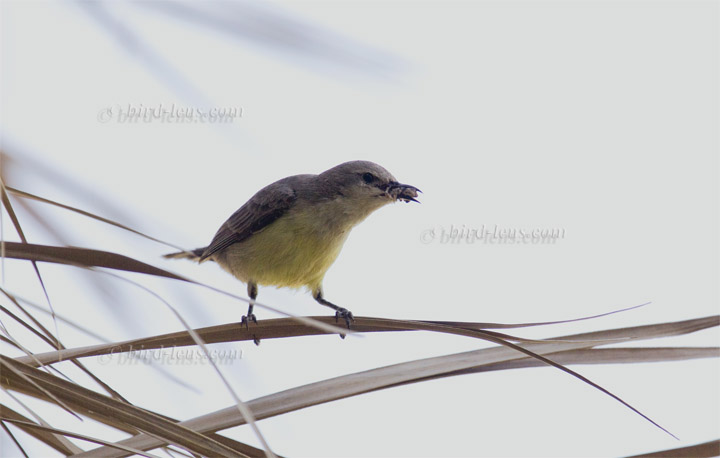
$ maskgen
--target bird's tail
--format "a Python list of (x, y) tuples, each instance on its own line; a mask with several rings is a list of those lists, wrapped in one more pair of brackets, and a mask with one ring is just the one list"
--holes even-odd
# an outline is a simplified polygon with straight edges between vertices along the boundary
[(182, 251), (163, 255), (164, 258), (169, 259), (188, 259), (194, 261), (199, 262), (201, 257), (205, 250), (205, 248), (199, 248), (189, 251)]

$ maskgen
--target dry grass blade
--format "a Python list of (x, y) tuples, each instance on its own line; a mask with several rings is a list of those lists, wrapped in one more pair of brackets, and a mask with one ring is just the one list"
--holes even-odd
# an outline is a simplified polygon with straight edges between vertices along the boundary
[(31, 430), (33, 429), (60, 434), (64, 436), (71, 437), (95, 443), (129, 452), (150, 458), (159, 458), (158, 456), (146, 453), (142, 451), (127, 447), (103, 440), (76, 433), (36, 424), (37, 423), (2, 417), (0, 420), (5, 421), (18, 426), (23, 427), (27, 430)]
[(5, 326), (0, 323), (0, 331), (5, 335), (0, 335), (0, 341), (8, 344), (20, 351), (24, 353), (36, 363), (36, 367), (40, 367), (46, 371), (50, 372), (51, 370), (67, 380), (71, 379), (65, 375), (54, 366), (43, 365), (38, 361), (34, 358), (34, 354), (17, 340), (10, 335)]
[[(56, 317), (58, 321), (64, 323), (74, 329), (104, 343), (110, 343), (112, 342), (108, 339), (73, 321), (66, 318), (62, 315), (58, 314)], [(151, 362), (151, 366), (154, 370), (158, 371), (161, 375), (179, 385), (193, 391), (197, 392), (197, 388), (186, 383), (184, 381), (165, 370), (160, 366)], [(30, 307), (43, 313), (49, 314), (49, 311), (40, 306), (20, 297), (13, 295), (16, 301), (23, 303), (26, 306)], [(5, 310), (5, 308), (0, 305), (0, 310)], [(33, 366), (37, 367), (42, 364), (33, 364)], [(35, 361), (34, 354), (32, 360)], [(11, 314), (12, 312), (6, 312)]]
[[(549, 354), (556, 363), (564, 365), (628, 364), (633, 363), (663, 362), (710, 358), (720, 358), (720, 347), (644, 347), (640, 348), (628, 347), (630, 348), (588, 349), (580, 349)], [(547, 365), (541, 361), (527, 356), (518, 360), (506, 361), (478, 366), (462, 370), (437, 375), (421, 380), (414, 380), (409, 383), (461, 375), (486, 372), (524, 368), (543, 367)]]
[(8, 316), (14, 321), (18, 323), (40, 339), (44, 342), (52, 346), (54, 342), (49, 338), (44, 335), (29, 324), (24, 320), (16, 315), (4, 306), (0, 304), (0, 310)]
[[(434, 377), (478, 367), (524, 359), (524, 355), (503, 346), (486, 349), (412, 361), (334, 378), (294, 388), (259, 398), (248, 402), (258, 420), (356, 395), (409, 383), (427, 380)], [(593, 344), (579, 342), (588, 338), (599, 339), (604, 338), (613, 339), (633, 337), (637, 340), (650, 339), (685, 334), (720, 325), (720, 317), (712, 316), (706, 318), (670, 323), (624, 328), (558, 337), (552, 343), (540, 344), (530, 344), (526, 348), (538, 354), (546, 354), (590, 348)], [(233, 406), (180, 423), (186, 427), (201, 432), (217, 431), (245, 424)], [(121, 442), (125, 445), (147, 450), (162, 446), (162, 442), (146, 435), (140, 435)], [(112, 450), (100, 448), (94, 451), (109, 457), (125, 456)], [(567, 339), (566, 344), (557, 341)]]
[[(35, 428), (30, 428), (22, 424), (15, 424), (20, 429), (64, 455), (69, 455), (77, 453), (77, 446), (73, 449), (70, 448), (57, 437), (53, 433)], [(0, 418), (7, 420), (15, 420), (23, 422), (37, 424), (28, 418), (8, 407), (0, 403)]]
[[(27, 390), (34, 390), (46, 397), (46, 399), (54, 403), (71, 415), (80, 420), (82, 420), (78, 414), (51, 392), (23, 373), (14, 367), (0, 363), (0, 385), (4, 389), (11, 389), (5, 383), (6, 380), (11, 380), (12, 376), (8, 376), (7, 370), (11, 371), (13, 375), (21, 380), (28, 385)], [(5, 360), (5, 356), (0, 355), (1, 360)], [(5, 367), (4, 372), (3, 374), (3, 367)]]
[[(4, 307), (1, 309), (34, 333), (48, 344), (57, 348), (61, 351), (65, 349), (64, 345), (50, 333), (29, 313), (20, 305), (16, 298), (0, 287), (0, 291), (5, 295), (21, 310), (32, 320), (35, 325), (45, 333), (45, 337), (41, 334), (18, 317), (17, 317)], [(123, 396), (113, 389), (90, 371), (80, 362), (72, 358), (67, 358), (76, 366), (85, 373), (96, 383), (101, 387), (109, 394), (115, 398), (121, 400), (125, 400)], [(37, 361), (32, 354), (26, 351), (31, 359)]]
[(627, 458), (669, 458), (684, 457), (705, 458), (716, 457), (720, 456), (720, 439), (707, 442), (691, 446), (667, 450), (632, 456)]
[(24, 244), (13, 242), (5, 242), (5, 249), (6, 257), (11, 258), (45, 262), (60, 263), (71, 265), (103, 267), (117, 270), (140, 273), (184, 281), (191, 281), (183, 277), (123, 255), (104, 251), (72, 247), (60, 247), (32, 244)]
[[(44, 334), (45, 338), (40, 337), (43, 340), (52, 343), (50, 345), (57, 348), (60, 344), (52, 333), (46, 328), (31, 314), (18, 302), (14, 296), (1, 287), (0, 288), (0, 292), (4, 294), (18, 309), (22, 311), (25, 316)], [(53, 314), (51, 309), (51, 315)]]
[[(36, 423), (45, 426), (50, 426), (50, 424), (46, 421), (36, 412), (11, 392), (3, 388), (3, 391), (16, 403), (20, 406), (34, 418)], [(53, 435), (57, 441), (64, 445), (64, 447), (77, 453), (82, 450), (74, 444), (65, 437), (61, 435)]]
[[(0, 197), (3, 205), (10, 218), (17, 233), (21, 240), (21, 245), (27, 245), (28, 243), (21, 226), (8, 197), (4, 181), (0, 178)], [(32, 265), (52, 314), (53, 319), (57, 335), (57, 324), (55, 318), (55, 313), (42, 277), (41, 275), (36, 261), (32, 261)], [(10, 243), (3, 240), (3, 256), (5, 256), (7, 244)]]
[[(472, 329), (505, 329), (531, 327), (569, 323), (594, 319), (632, 310), (649, 305), (652, 302), (647, 302), (645, 303), (608, 312), (596, 315), (580, 317), (580, 318), (553, 321), (505, 324), (503, 323), (474, 323), (469, 327)], [(467, 323), (452, 321), (432, 321), (435, 323), (453, 326), (463, 327), (469, 325)]]
[(107, 218), (99, 216), (87, 211), (35, 195), (7, 186), (6, 187), (8, 193), (21, 197), (59, 207), (102, 222), (122, 229), (147, 239), (181, 251), (185, 249), (178, 246), (153, 237), (131, 228), (127, 226)]
[(16, 438), (8, 428), (5, 422), (0, 422), (0, 427), (1, 425), (4, 432), (8, 435), (16, 446), (20, 451), (24, 457), (29, 458), (29, 456), (22, 446)]
[[(10, 165), (12, 167), (5, 167), (6, 170), (12, 170), (19, 175), (26, 172), (31, 171), (32, 175), (45, 182), (87, 201), (113, 215), (117, 219), (125, 221), (132, 221), (136, 219), (133, 214), (125, 211), (112, 200), (105, 198), (102, 193), (99, 193), (97, 188), (90, 184), (86, 184), (66, 175), (45, 161), (35, 158), (33, 152), (14, 146), (12, 155), (6, 151), (0, 150), (0, 164)], [(1, 177), (7, 184), (6, 174)]]
[[(252, 340), (256, 337), (262, 339), (284, 338), (311, 335), (334, 334), (314, 326), (310, 326), (292, 319), (281, 318), (260, 321), (250, 329), (239, 323), (234, 323), (214, 326), (193, 330), (208, 344)], [(69, 358), (78, 358), (130, 351), (193, 345), (194, 341), (188, 332), (182, 331), (152, 337), (135, 339), (111, 344), (103, 344), (67, 350), (36, 354), (34, 359), (22, 357), (17, 360), (29, 365), (37, 364), (35, 360), (40, 361), (44, 364), (50, 364)], [(452, 327), (429, 322), (363, 317), (356, 317), (353, 323), (353, 328), (356, 333), (398, 331), (433, 331), (483, 339), (487, 336), (479, 330), (470, 329), (474, 323), (464, 323), (467, 327)], [(326, 316), (306, 317), (314, 321), (330, 324), (334, 322), (334, 318)], [(594, 341), (595, 345), (604, 341)]]
[[(74, 455), (83, 451), (63, 437), (59, 436), (36, 429), (28, 429), (26, 432), (66, 455)], [(264, 451), (221, 435), (211, 433), (206, 435), (212, 439), (224, 444), (246, 455), (257, 457), (264, 455)], [(33, 421), (4, 405), (0, 404), (0, 416), (12, 419), (27, 421)], [(127, 427), (118, 429), (127, 432), (134, 433), (137, 429)], [(8, 392), (14, 400), (27, 409), (29, 409), (21, 401)], [(41, 425), (48, 426), (43, 420), (33, 413)], [(176, 424), (178, 421), (169, 417), (160, 416)], [(17, 427), (24, 429), (21, 425)]]
[[(284, 338), (314, 335), (331, 334), (322, 330), (288, 318), (261, 320), (249, 330), (239, 323), (233, 323), (195, 329), (199, 336), (208, 344), (245, 341), (252, 341), (255, 334), (262, 339)], [(44, 364), (50, 364), (69, 358), (79, 358), (131, 351), (194, 345), (192, 337), (185, 330), (151, 337), (135, 339), (111, 344), (102, 344), (61, 351), (35, 354), (35, 358)], [(650, 333), (657, 329), (660, 334), (652, 337), (684, 334), (720, 325), (720, 315), (658, 325), (652, 325), (629, 328), (627, 333), (616, 333), (614, 338), (603, 338), (609, 330), (593, 333), (577, 334), (582, 340), (575, 343), (583, 343), (587, 347), (597, 346), (603, 342), (612, 343), (630, 338), (633, 332)], [(470, 330), (476, 323), (457, 323), (461, 326), (457, 328), (427, 322), (366, 317), (356, 317), (353, 326), (357, 333), (422, 330), (456, 334), (477, 338), (483, 338), (474, 330)], [(312, 316), (312, 320), (322, 322), (334, 322), (334, 318), (325, 316)], [(37, 364), (30, 358), (21, 357), (16, 360), (29, 365)], [(577, 336), (566, 336), (560, 339), (566, 341)]]
[[(61, 314), (56, 314), (56, 319), (60, 322), (92, 338), (101, 342), (110, 343), (109, 339), (74, 321)], [(19, 296), (16, 294), (12, 294), (17, 303), (21, 303), (28, 307), (38, 311), (44, 314), (48, 314), (52, 313), (39, 305)]]
[(164, 439), (168, 443), (176, 445), (198, 454), (214, 456), (231, 456), (240, 457), (245, 455), (228, 446), (200, 433), (194, 432), (161, 416), (100, 394), (0, 355), (1, 381), (3, 387), (38, 398), (48, 400), (55, 399), (63, 404), (70, 406), (74, 412), (89, 416), (110, 426), (123, 430), (130, 428), (142, 431)]

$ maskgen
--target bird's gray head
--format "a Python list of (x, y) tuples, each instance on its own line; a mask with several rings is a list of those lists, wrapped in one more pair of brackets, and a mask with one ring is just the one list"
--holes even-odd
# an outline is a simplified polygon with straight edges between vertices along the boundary
[(350, 161), (332, 168), (322, 173), (318, 177), (336, 190), (337, 194), (343, 198), (351, 199), (361, 206), (377, 208), (383, 205), (399, 200), (407, 202), (413, 201), (418, 202), (415, 198), (420, 190), (413, 186), (399, 183), (391, 173), (381, 166), (370, 161)]

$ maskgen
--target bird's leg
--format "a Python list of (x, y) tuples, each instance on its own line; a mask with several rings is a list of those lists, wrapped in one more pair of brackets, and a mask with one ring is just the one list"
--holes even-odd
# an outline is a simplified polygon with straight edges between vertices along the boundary
[(349, 329), (352, 321), (354, 321), (353, 313), (344, 308), (338, 306), (324, 299), (322, 291), (319, 287), (313, 294), (316, 301), (322, 305), (332, 308), (336, 311), (335, 315), (336, 323), (339, 318), (343, 318), (345, 321), (348, 328)]
[(248, 310), (247, 315), (244, 315), (241, 320), (241, 325), (245, 324), (246, 328), (249, 329), (249, 322), (252, 321), (257, 324), (257, 319), (253, 312), (255, 301), (258, 293), (257, 284), (253, 282), (249, 282), (247, 286), (247, 290), (250, 301)]

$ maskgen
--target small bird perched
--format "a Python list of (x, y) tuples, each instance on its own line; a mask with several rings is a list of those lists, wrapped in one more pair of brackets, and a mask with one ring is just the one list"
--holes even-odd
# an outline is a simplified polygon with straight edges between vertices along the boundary
[(336, 320), (343, 317), (349, 329), (353, 316), (351, 312), (328, 301), (323, 297), (322, 282), (325, 274), (337, 257), (352, 228), (361, 222), (372, 212), (389, 203), (397, 201), (415, 202), (419, 191), (416, 187), (400, 183), (383, 167), (368, 161), (351, 161), (336, 166), (318, 175), (306, 174), (286, 177), (261, 189), (223, 223), (208, 246), (190, 251), (167, 254), (164, 258), (184, 258), (201, 262), (210, 259), (246, 284), (250, 301), (247, 315), (242, 317), (242, 323), (248, 326), (250, 321), (258, 323), (253, 311), (259, 285), (297, 288), (305, 286), (311, 291), (316, 302), (336, 310)]

